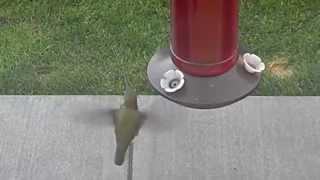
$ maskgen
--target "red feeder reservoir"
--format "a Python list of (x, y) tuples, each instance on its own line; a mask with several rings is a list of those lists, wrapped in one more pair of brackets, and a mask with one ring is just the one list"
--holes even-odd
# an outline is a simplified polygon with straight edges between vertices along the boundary
[(198, 76), (212, 76), (222, 74), (229, 70), (236, 62), (238, 58), (238, 0), (172, 0), (171, 3), (171, 56), (176, 66), (184, 72)]
[(169, 48), (159, 49), (151, 59), (148, 65), (147, 73), (150, 82), (152, 86), (159, 94), (168, 99), (182, 105), (193, 108), (205, 109), (222, 107), (240, 100), (248, 95), (257, 87), (261, 77), (261, 73), (248, 73), (245, 69), (243, 63), (243, 55), (245, 51), (239, 52), (238, 32), (239, 4), (238, 0), (171, 0), (171, 30)]

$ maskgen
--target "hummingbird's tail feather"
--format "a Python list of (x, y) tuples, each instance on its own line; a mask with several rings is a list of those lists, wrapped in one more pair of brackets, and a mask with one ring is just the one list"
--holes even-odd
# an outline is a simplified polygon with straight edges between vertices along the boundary
[(124, 162), (126, 153), (128, 146), (129, 145), (123, 145), (117, 144), (115, 156), (115, 160), (114, 160), (116, 165), (121, 166)]

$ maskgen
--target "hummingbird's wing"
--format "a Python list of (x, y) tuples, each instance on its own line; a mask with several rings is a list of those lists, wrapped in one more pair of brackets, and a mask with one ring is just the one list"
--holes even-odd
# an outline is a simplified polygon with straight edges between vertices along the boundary
[(86, 105), (78, 105), (74, 107), (73, 108), (70, 114), (77, 123), (83, 123), (88, 125), (99, 126), (99, 127), (104, 126), (112, 126), (114, 125), (113, 120), (113, 112), (116, 110), (111, 110), (111, 108), (107, 107), (98, 107), (102, 105), (90, 105), (92, 106)]
[(139, 112), (140, 125), (140, 129), (142, 126), (149, 117), (149, 115), (145, 112)]
[(106, 114), (113, 119), (113, 123), (116, 124), (117, 123), (117, 119), (119, 119), (119, 110), (117, 109), (108, 109)]
[(145, 112), (138, 112), (140, 113), (140, 117), (142, 121), (144, 121), (148, 118), (148, 114)]

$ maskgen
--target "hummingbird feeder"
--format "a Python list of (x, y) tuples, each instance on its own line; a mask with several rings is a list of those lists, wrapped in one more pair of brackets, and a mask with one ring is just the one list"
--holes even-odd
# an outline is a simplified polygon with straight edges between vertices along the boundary
[[(216, 108), (228, 105), (240, 100), (248, 95), (257, 87), (261, 77), (261, 71), (265, 68), (259, 57), (254, 56), (239, 49), (238, 30), (239, 9), (238, 0), (171, 0), (171, 27), (170, 44), (169, 48), (161, 49), (153, 56), (149, 63), (147, 72), (149, 80), (153, 88), (161, 95), (170, 100), (182, 105), (193, 108), (203, 109)], [(248, 57), (248, 61), (243, 60)], [(251, 68), (249, 73), (247, 68)], [(259, 58), (260, 61), (254, 59)], [(251, 61), (256, 63), (250, 63)]]

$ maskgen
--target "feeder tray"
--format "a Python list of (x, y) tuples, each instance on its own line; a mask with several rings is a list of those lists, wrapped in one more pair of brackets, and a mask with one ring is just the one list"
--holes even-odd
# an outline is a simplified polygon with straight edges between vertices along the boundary
[(164, 49), (161, 49), (153, 56), (148, 65), (147, 72), (149, 80), (154, 90), (155, 90), (162, 96), (178, 104), (188, 107), (198, 109), (209, 109), (222, 107), (236, 102), (248, 96), (258, 85), (261, 78), (261, 73), (250, 74), (243, 67), (242, 55), (245, 51), (240, 48), (240, 54), (237, 63), (228, 71), (223, 74), (217, 76), (203, 77), (193, 76), (184, 72), (185, 85), (181, 89), (173, 93), (167, 93), (160, 87), (160, 81), (164, 74), (166, 72), (173, 69), (178, 69), (172, 61), (169, 47)]

